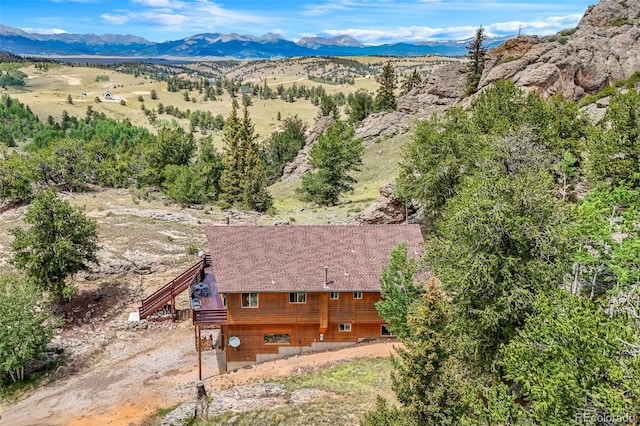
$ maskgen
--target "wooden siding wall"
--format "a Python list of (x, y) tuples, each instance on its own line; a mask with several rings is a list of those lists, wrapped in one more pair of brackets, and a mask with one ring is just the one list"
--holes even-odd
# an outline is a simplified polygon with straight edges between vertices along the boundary
[(289, 303), (289, 293), (260, 293), (258, 297), (258, 308), (241, 308), (241, 294), (227, 294), (228, 324), (318, 324), (320, 320), (321, 307), (322, 303), (328, 303), (328, 322), (343, 323), (382, 322), (374, 305), (380, 298), (380, 293), (363, 293), (363, 299), (354, 299), (352, 292), (340, 293), (339, 299), (335, 300), (328, 298), (326, 293), (307, 293), (307, 302), (300, 304)]
[[(362, 339), (380, 337), (382, 321), (375, 308), (375, 302), (380, 299), (379, 293), (363, 293), (363, 299), (353, 299), (353, 292), (341, 293), (338, 300), (329, 299), (328, 293), (307, 293), (307, 302), (303, 304), (289, 304), (289, 293), (259, 293), (257, 308), (241, 308), (241, 294), (227, 294), (228, 323), (226, 332), (227, 340), (231, 336), (238, 336), (241, 340), (241, 345), (237, 348), (227, 347), (227, 360), (233, 362), (256, 361), (256, 354), (278, 354), (280, 346), (310, 346), (315, 342), (320, 342), (320, 332), (324, 334), (322, 342), (356, 342)], [(264, 334), (290, 334), (290, 341), (289, 345), (273, 344), (264, 344)], [(340, 323), (351, 323), (351, 332), (338, 332)], [(328, 317), (326, 332), (321, 327), (327, 311)], [(323, 303), (328, 305), (323, 308)]]

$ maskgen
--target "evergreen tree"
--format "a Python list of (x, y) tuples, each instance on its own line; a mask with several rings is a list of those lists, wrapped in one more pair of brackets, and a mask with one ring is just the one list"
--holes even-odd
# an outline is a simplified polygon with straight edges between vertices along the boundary
[(283, 130), (274, 132), (269, 139), (266, 146), (264, 155), (268, 173), (268, 182), (273, 183), (279, 179), (282, 175), (285, 165), (295, 158), (298, 153), (305, 145), (305, 139), (306, 125), (298, 116), (286, 118), (282, 124)]
[(350, 93), (347, 98), (347, 108), (346, 112), (349, 117), (349, 123), (358, 123), (362, 121), (374, 111), (374, 102), (373, 97), (369, 91), (361, 88), (352, 94)]
[(604, 117), (599, 124), (588, 136), (588, 143), (589, 153), (587, 161), (588, 175), (592, 183), (608, 187), (613, 187), (626, 183), (636, 188), (640, 186), (640, 92), (630, 89), (627, 93), (614, 96), (611, 100)]
[(312, 201), (322, 205), (333, 205), (337, 203), (341, 193), (353, 191), (353, 185), (357, 181), (348, 174), (354, 170), (359, 170), (363, 148), (361, 140), (354, 138), (354, 130), (342, 121), (338, 121), (327, 129), (312, 148), (310, 154), (310, 163), (314, 170), (310, 173), (305, 174), (302, 179), (302, 185), (296, 192), (303, 193), (303, 200)]
[(161, 185), (164, 179), (164, 170), (167, 165), (176, 165), (180, 166), (189, 164), (196, 150), (196, 146), (193, 134), (185, 132), (181, 127), (164, 127), (159, 131), (155, 140), (149, 139), (145, 145), (144, 150), (144, 155), (146, 162), (146, 176), (149, 183), (156, 185)]
[(410, 75), (402, 82), (401, 89), (401, 95), (404, 95), (411, 91), (412, 89), (422, 82), (422, 78), (418, 72), (415, 68)]
[(487, 49), (484, 45), (486, 38), (484, 32), (484, 28), (481, 26), (476, 30), (474, 39), (470, 41), (466, 47), (468, 52), (468, 58), (471, 60), (467, 72), (467, 82), (465, 91), (467, 95), (471, 95), (477, 91), (484, 68)]
[(224, 169), (223, 160), (223, 155), (214, 148), (212, 138), (207, 136), (200, 141), (200, 147), (198, 157), (196, 161), (195, 166), (202, 178), (204, 187), (205, 198), (209, 200), (217, 200), (220, 194), (220, 178)]
[(378, 77), (377, 80), (380, 85), (377, 91), (374, 103), (374, 108), (376, 112), (387, 111), (395, 111), (397, 107), (397, 101), (394, 92), (397, 86), (396, 76), (394, 68), (390, 61), (383, 66), (381, 73)]
[(482, 139), (465, 112), (459, 108), (451, 108), (442, 116), (435, 116), (431, 119), (420, 122), (416, 127), (412, 141), (406, 148), (400, 168), (400, 173), (397, 183), (396, 192), (401, 199), (417, 201), (423, 208), (426, 226), (432, 229), (436, 229), (446, 202), (455, 196), (465, 177), (475, 170), (482, 144)]
[(549, 190), (549, 177), (541, 173), (522, 172), (515, 176), (492, 171), (482, 171), (467, 180), (454, 199), (447, 203), (444, 221), (439, 230), (440, 238), (434, 238), (426, 245), (425, 258), (427, 265), (442, 282), (445, 290), (452, 298), (452, 306), (461, 338), (466, 342), (463, 351), (467, 359), (480, 369), (490, 371), (498, 360), (497, 354), (502, 346), (510, 341), (532, 311), (537, 294), (547, 294), (559, 285), (562, 277), (568, 268), (567, 256), (571, 230), (560, 207)]
[(205, 200), (205, 193), (204, 180), (201, 174), (195, 167), (187, 165), (172, 165), (164, 167), (164, 174), (163, 187), (167, 195), (175, 201), (184, 206), (192, 204), (202, 204)]
[(628, 424), (622, 419), (633, 417), (638, 411), (639, 405), (640, 383), (638, 372), (640, 361), (637, 356), (638, 344), (638, 333), (623, 315), (610, 315), (602, 307), (585, 297), (572, 295), (558, 289), (553, 295), (540, 295), (535, 302), (535, 314), (530, 317), (525, 325), (502, 351), (500, 363), (506, 380), (514, 383), (515, 390), (520, 393), (528, 409), (518, 424), (552, 424), (573, 425), (594, 424), (597, 418), (618, 418), (623, 420), (617, 424)]
[(244, 155), (242, 173), (242, 194), (241, 205), (246, 208), (259, 211), (264, 212), (272, 206), (273, 201), (266, 188), (267, 182), (266, 168), (261, 150), (258, 145), (257, 138), (255, 134), (254, 125), (249, 117), (247, 104), (243, 108), (243, 116), (240, 123), (240, 137), (241, 151)]
[(225, 125), (223, 163), (224, 169), (220, 177), (220, 198), (223, 203), (230, 206), (234, 205), (260, 211), (266, 211), (272, 204), (272, 199), (266, 188), (267, 182), (266, 169), (261, 151), (256, 138), (253, 124), (249, 116), (247, 106), (243, 107), (243, 118), (238, 118), (235, 103)]
[(242, 185), (244, 165), (244, 153), (242, 152), (241, 133), (241, 124), (240, 119), (237, 114), (237, 102), (232, 103), (232, 110), (225, 122), (223, 138), (224, 143), (222, 160), (224, 168), (220, 177), (220, 200), (225, 204), (230, 206), (239, 203), (242, 199)]
[(319, 118), (328, 116), (338, 120), (339, 117), (338, 106), (335, 99), (332, 95), (327, 94), (323, 94), (320, 99), (320, 108), (318, 114)]
[(14, 152), (8, 158), (0, 160), (0, 199), (16, 203), (32, 200), (33, 195), (32, 183), (33, 177), (33, 165), (27, 158)]
[(13, 254), (12, 261), (18, 268), (24, 270), (31, 281), (43, 290), (48, 292), (54, 300), (59, 301), (73, 294), (74, 288), (64, 281), (70, 276), (80, 271), (89, 269), (89, 264), (97, 262), (97, 224), (95, 220), (87, 219), (82, 210), (71, 206), (67, 201), (60, 200), (52, 189), (38, 192), (30, 206), (24, 220), (30, 226), (27, 230), (19, 227), (9, 230), (15, 238), (11, 245)]

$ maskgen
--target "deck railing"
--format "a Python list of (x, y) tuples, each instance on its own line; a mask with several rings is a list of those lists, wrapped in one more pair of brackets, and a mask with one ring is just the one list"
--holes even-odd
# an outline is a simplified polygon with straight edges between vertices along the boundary
[(205, 254), (198, 262), (174, 279), (169, 282), (164, 286), (143, 300), (139, 309), (139, 315), (140, 319), (145, 319), (161, 308), (168, 302), (187, 289), (192, 283), (194, 279), (202, 280), (204, 276), (204, 269), (211, 265), (211, 257)]
[(193, 310), (193, 323), (226, 323), (227, 319), (227, 312), (226, 308), (218, 308), (220, 309), (200, 310)]

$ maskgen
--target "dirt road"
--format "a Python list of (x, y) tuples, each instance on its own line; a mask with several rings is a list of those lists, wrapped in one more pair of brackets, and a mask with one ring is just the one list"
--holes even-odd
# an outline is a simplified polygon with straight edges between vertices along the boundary
[[(115, 339), (105, 347), (95, 363), (70, 376), (42, 388), (15, 405), (0, 411), (0, 426), (40, 425), (90, 426), (139, 424), (142, 420), (162, 408), (173, 407), (193, 397), (197, 380), (197, 353), (194, 348), (193, 331), (190, 322), (182, 322), (173, 330), (120, 331)], [(233, 386), (258, 383), (282, 376), (317, 368), (336, 361), (389, 355), (395, 342), (385, 342), (354, 346), (333, 351), (291, 357), (287, 359), (269, 362), (220, 376), (214, 354), (205, 352), (203, 358), (205, 383), (209, 392)]]

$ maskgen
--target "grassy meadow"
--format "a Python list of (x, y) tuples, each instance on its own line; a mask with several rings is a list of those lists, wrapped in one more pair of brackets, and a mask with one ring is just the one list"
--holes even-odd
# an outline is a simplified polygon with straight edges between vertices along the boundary
[[(187, 119), (178, 120), (167, 114), (158, 115), (156, 123), (152, 126), (141, 107), (156, 111), (161, 102), (165, 107), (171, 105), (181, 110), (200, 110), (227, 116), (231, 108), (232, 100), (226, 91), (215, 100), (203, 101), (203, 95), (194, 90), (189, 92), (189, 102), (183, 95), (184, 90), (169, 93), (166, 83), (142, 74), (137, 76), (110, 69), (81, 65), (65, 64), (50, 66), (46, 71), (31, 65), (20, 69), (28, 75), (25, 87), (7, 89), (7, 93), (27, 105), (43, 122), (50, 116), (59, 122), (64, 110), (71, 116), (84, 117), (89, 106), (95, 111), (120, 120), (129, 120), (132, 124), (156, 131), (155, 127), (176, 120), (186, 131), (190, 127)], [(362, 88), (374, 93), (378, 86), (375, 76), (381, 66), (389, 59), (393, 63), (400, 82), (403, 76), (416, 69), (426, 76), (434, 67), (450, 59), (432, 56), (404, 58), (366, 57), (331, 60), (327, 58), (299, 58), (268, 61), (248, 61), (235, 64), (195, 63), (179, 67), (172, 71), (182, 78), (194, 77), (200, 71), (215, 69), (227, 78), (246, 83), (265, 84), (275, 90), (279, 84), (287, 88), (295, 84), (310, 87), (322, 85), (328, 93), (342, 92), (346, 95)], [(358, 181), (354, 193), (344, 195), (342, 204), (331, 207), (317, 207), (301, 201), (295, 191), (300, 185), (299, 180), (278, 182), (270, 188), (274, 198), (278, 218), (303, 223), (325, 223), (343, 220), (361, 211), (377, 199), (379, 186), (395, 180), (403, 147), (409, 139), (409, 134), (366, 142), (361, 170), (353, 174)], [(312, 129), (319, 109), (308, 100), (298, 98), (293, 104), (279, 99), (262, 100), (253, 95), (249, 113), (259, 139), (264, 141), (279, 128), (278, 112), (282, 119), (297, 115)], [(326, 76), (357, 75), (353, 80), (354, 84), (323, 84), (308, 79), (319, 75)], [(222, 132), (215, 130), (212, 134), (216, 148), (222, 150)], [(114, 100), (107, 100), (104, 95), (108, 90)], [(268, 217), (260, 220), (272, 223), (275, 218)], [(157, 99), (151, 99), (151, 91), (156, 91)], [(203, 135), (196, 133), (197, 139)]]

